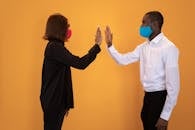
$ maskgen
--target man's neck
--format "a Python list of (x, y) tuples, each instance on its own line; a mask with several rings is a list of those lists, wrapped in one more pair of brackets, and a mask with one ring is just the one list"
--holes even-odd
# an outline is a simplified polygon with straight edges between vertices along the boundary
[(154, 33), (149, 37), (149, 41), (150, 41), (155, 38), (155, 37), (161, 33), (161, 31), (157, 31), (159, 32)]

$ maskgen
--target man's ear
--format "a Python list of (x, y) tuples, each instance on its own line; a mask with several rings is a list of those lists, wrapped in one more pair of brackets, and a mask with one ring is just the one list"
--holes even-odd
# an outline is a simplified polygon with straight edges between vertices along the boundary
[(152, 24), (154, 30), (160, 29), (159, 28), (159, 23), (157, 21), (153, 21)]

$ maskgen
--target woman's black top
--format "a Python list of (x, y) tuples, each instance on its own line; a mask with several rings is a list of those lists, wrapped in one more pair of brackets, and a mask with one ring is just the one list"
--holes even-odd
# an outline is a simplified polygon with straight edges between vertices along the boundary
[(79, 69), (85, 69), (96, 57), (96, 56), (100, 51), (100, 46), (96, 44), (89, 50), (87, 54), (82, 57), (75, 56), (68, 51), (64, 46), (64, 42), (56, 40), (52, 40), (48, 42), (48, 43), (45, 50), (43, 66), (42, 71), (42, 80), (41, 93), (40, 98), (43, 111), (52, 110), (69, 110), (69, 109), (74, 107), (73, 94), (72, 86), (71, 71), (70, 67), (73, 67)]

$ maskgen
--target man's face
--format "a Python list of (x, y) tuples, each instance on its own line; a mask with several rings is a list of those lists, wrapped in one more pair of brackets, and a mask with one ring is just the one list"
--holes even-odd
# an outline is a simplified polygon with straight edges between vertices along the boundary
[(148, 15), (145, 15), (143, 18), (141, 26), (151, 26), (152, 22)]
[(158, 24), (158, 22), (156, 21), (152, 21), (150, 17), (147, 15), (146, 14), (143, 18), (141, 26), (150, 26), (152, 28), (153, 32), (158, 32), (156, 31), (160, 30)]

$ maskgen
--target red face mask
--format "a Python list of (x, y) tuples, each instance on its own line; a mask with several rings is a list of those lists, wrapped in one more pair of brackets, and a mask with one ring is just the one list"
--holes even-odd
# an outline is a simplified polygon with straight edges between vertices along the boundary
[(69, 29), (68, 28), (66, 35), (66, 40), (67, 40), (71, 37), (72, 33), (73, 32)]

